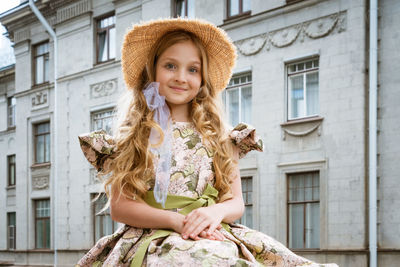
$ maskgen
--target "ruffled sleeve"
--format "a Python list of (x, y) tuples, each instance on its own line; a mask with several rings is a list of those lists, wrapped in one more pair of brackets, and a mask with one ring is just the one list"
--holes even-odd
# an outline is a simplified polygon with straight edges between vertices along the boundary
[(106, 170), (115, 156), (114, 150), (115, 146), (115, 143), (112, 137), (103, 130), (99, 130), (101, 131), (96, 131), (84, 134), (78, 136), (81, 148), (86, 158), (97, 170), (99, 172)]
[(229, 135), (234, 145), (236, 145), (239, 149), (239, 158), (243, 158), (248, 152), (252, 150), (263, 151), (263, 143), (262, 141), (256, 134), (255, 128), (245, 123), (240, 123), (235, 127), (233, 129)]

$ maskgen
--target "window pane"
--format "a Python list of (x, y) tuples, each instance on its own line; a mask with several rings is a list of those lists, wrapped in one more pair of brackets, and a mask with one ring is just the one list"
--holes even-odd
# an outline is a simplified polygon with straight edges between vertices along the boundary
[(303, 235), (304, 223), (303, 204), (290, 204), (289, 207), (289, 247), (292, 248), (303, 248)]
[(46, 134), (45, 136), (44, 134), (45, 140), (45, 162), (50, 162), (50, 134)]
[(318, 88), (318, 72), (313, 72), (315, 73), (310, 73), (306, 74), (306, 91), (307, 111), (307, 115), (314, 115), (319, 113)]
[(188, 4), (188, 15), (187, 13), (188, 18), (195, 18), (195, 0), (187, 0)]
[(305, 175), (305, 201), (311, 201), (312, 199), (312, 177), (309, 173), (308, 175)]
[(243, 12), (250, 11), (251, 7), (251, 0), (243, 0), (242, 5), (243, 3)]
[(38, 124), (36, 127), (37, 131), (35, 132), (38, 134), (46, 133), (49, 132), (49, 123), (40, 123), (42, 124)]
[(299, 75), (301, 76), (294, 76), (289, 79), (291, 91), (290, 89), (290, 93), (291, 113), (291, 118), (296, 118), (304, 116), (304, 104), (303, 83), (303, 75)]
[(226, 93), (228, 93), (229, 105), (229, 117), (231, 125), (237, 125), (239, 122), (239, 94), (238, 89), (231, 89)]
[(99, 33), (98, 34), (98, 46), (99, 44), (98, 51), (98, 62), (106, 61), (107, 59), (107, 46), (106, 35), (106, 31), (104, 31)]
[(47, 53), (44, 57), (44, 81), (49, 81), (49, 57)]
[(36, 223), (36, 248), (43, 248), (43, 243), (44, 233), (43, 228), (44, 230), (44, 221), (42, 220), (37, 220)]
[(245, 215), (244, 215), (246, 219), (245, 220), (245, 225), (250, 228), (254, 227), (253, 226), (252, 213), (252, 206), (250, 205), (251, 206), (246, 206), (245, 209)]
[(44, 136), (37, 136), (36, 141), (36, 163), (43, 163), (44, 161)]
[(109, 49), (110, 59), (115, 58), (115, 51), (116, 53), (115, 46), (115, 41), (116, 43), (115, 36), (115, 28), (111, 28), (109, 31)]
[(10, 165), (10, 185), (15, 185), (15, 179), (16, 175), (15, 170), (15, 164), (11, 164), (13, 165)]
[(177, 0), (176, 3), (176, 13), (178, 17), (184, 17), (185, 15), (185, 1), (183, 0)]
[(241, 121), (244, 122), (251, 124), (252, 106), (251, 103), (252, 98), (252, 94), (251, 87), (244, 87), (246, 88), (242, 88), (241, 95), (241, 106), (242, 104), (241, 111)]
[(41, 56), (39, 57), (36, 58), (35, 68), (36, 66), (35, 78), (36, 84), (39, 84), (44, 82), (43, 77), (44, 79), (44, 74), (43, 76), (44, 70), (44, 60), (43, 56)]
[(319, 203), (307, 203), (306, 206), (306, 216), (307, 214), (306, 221), (306, 248), (318, 248), (319, 246), (320, 232), (320, 228), (319, 226), (320, 220)]
[(50, 248), (50, 221), (51, 220), (47, 219), (44, 221), (45, 225), (45, 237), (46, 235), (45, 244), (45, 248)]
[(230, 4), (229, 15), (230, 16), (238, 15), (239, 13), (239, 0), (229, 0)]

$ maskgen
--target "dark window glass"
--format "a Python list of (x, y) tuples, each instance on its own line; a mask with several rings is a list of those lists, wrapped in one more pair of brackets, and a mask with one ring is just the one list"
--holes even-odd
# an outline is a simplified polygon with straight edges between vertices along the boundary
[(15, 155), (10, 155), (7, 157), (8, 175), (8, 186), (14, 186), (16, 183), (16, 164)]
[(101, 194), (97, 199), (97, 194), (93, 194), (91, 198), (95, 200), (94, 203), (94, 234), (95, 242), (102, 237), (106, 235), (109, 235), (116, 231), (118, 224), (117, 222), (112, 221), (110, 214), (110, 209), (103, 210), (107, 202), (107, 198), (105, 194)]
[(288, 174), (288, 181), (288, 243), (290, 248), (319, 248), (320, 244), (320, 207), (319, 172), (312, 172), (308, 173)]
[(113, 15), (108, 17), (100, 19), (97, 22), (97, 54), (96, 58), (98, 63), (107, 61), (115, 58), (115, 54), (116, 50), (115, 45), (116, 40), (115, 31), (115, 16)]
[(48, 199), (44, 200), (36, 200), (35, 203), (35, 247), (39, 249), (44, 249), (42, 248), (49, 249), (50, 247), (50, 201), (51, 200)]
[(15, 116), (16, 102), (16, 98), (14, 97), (9, 97), (8, 100), (7, 118), (7, 123), (9, 128), (15, 127)]
[(14, 212), (9, 212), (11, 213), (7, 213), (7, 247), (9, 250), (13, 250), (16, 249), (16, 213)]
[(195, 0), (176, 0), (175, 3), (175, 17), (183, 17), (194, 18), (195, 16)]
[(35, 46), (34, 49), (34, 62), (35, 84), (40, 84), (49, 81), (49, 42), (41, 44)]
[(50, 162), (50, 124), (51, 123), (47, 122), (45, 123), (41, 123), (34, 126), (34, 136), (35, 156), (35, 163), (41, 163)]

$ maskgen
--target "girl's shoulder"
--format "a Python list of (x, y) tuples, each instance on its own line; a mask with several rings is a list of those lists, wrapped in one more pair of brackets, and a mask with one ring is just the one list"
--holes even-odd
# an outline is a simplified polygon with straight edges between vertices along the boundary
[(103, 129), (99, 131), (95, 131), (88, 133), (82, 134), (78, 136), (80, 146), (86, 158), (96, 169), (99, 172), (106, 170), (109, 165), (111, 161), (115, 156), (115, 142), (112, 136), (108, 135)]
[(239, 158), (243, 158), (246, 154), (252, 150), (263, 151), (263, 141), (258, 137), (256, 133), (256, 129), (252, 126), (248, 124), (244, 123), (240, 123), (229, 132), (229, 136), (233, 143), (239, 150)]

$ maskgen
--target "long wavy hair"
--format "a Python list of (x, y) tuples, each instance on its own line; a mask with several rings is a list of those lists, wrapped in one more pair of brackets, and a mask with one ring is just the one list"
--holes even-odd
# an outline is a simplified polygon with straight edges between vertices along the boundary
[(208, 60), (205, 48), (196, 36), (188, 32), (180, 31), (174, 31), (166, 34), (154, 45), (150, 53), (148, 62), (142, 72), (140, 86), (126, 91), (119, 102), (117, 108), (117, 119), (114, 125), (115, 149), (116, 155), (110, 167), (102, 173), (109, 177), (103, 185), (108, 196), (113, 192), (119, 192), (126, 197), (132, 199), (143, 198), (149, 187), (154, 181), (155, 176), (153, 162), (153, 156), (149, 149), (149, 135), (152, 128), (158, 131), (162, 140), (164, 136), (161, 128), (153, 119), (153, 111), (149, 110), (142, 90), (151, 82), (155, 81), (155, 73), (157, 61), (165, 50), (176, 43), (190, 41), (198, 48), (201, 58), (201, 72), (202, 78), (201, 89), (198, 94), (191, 102), (190, 117), (196, 128), (203, 137), (203, 144), (214, 153), (213, 158), (213, 167), (215, 174), (215, 187), (219, 192), (219, 202), (223, 201), (232, 197), (231, 186), (234, 165), (238, 163), (233, 160), (233, 150), (232, 143), (228, 137), (228, 133), (223, 114), (221, 97), (211, 85), (208, 76)]

